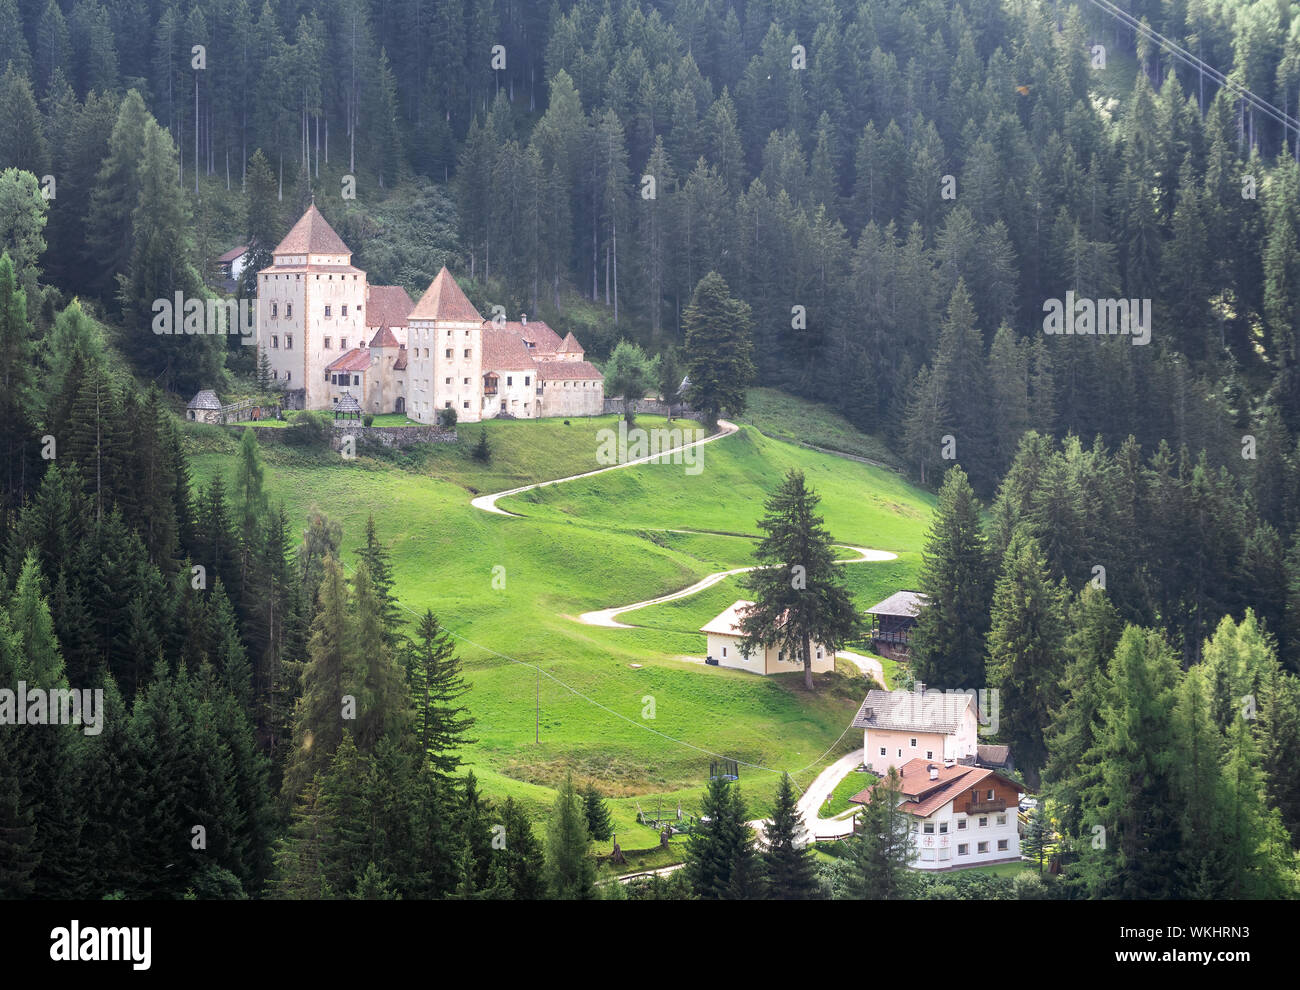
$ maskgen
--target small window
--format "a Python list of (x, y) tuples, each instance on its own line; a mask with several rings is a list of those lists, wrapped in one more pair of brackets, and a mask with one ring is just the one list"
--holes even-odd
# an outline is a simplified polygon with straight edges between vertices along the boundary
[(446, 331), (446, 335), (449, 339), (452, 335), (453, 331), (449, 329), (449, 330)]
[(452, 381), (451, 377), (446, 377), (445, 380), (445, 384), (447, 385), (451, 385)]
[(507, 376), (507, 383), (506, 381), (507, 386), (512, 386), (512, 376)]
[(332, 340), (329, 336), (323, 338), (323, 343), (324, 349), (328, 350), (331, 349)]
[(994, 789), (988, 789), (987, 794), (987, 801), (993, 801), (995, 797), (995, 793)]
[(983, 828), (988, 826), (988, 820), (987, 816), (983, 816), (979, 818), (979, 827)]
[(451, 408), (452, 404), (450, 400), (446, 400), (445, 403), (444, 408)]
[(926, 759), (933, 759), (933, 750), (926, 750)]
[(286, 375), (285, 380), (288, 381), (291, 379), (291, 373), (290, 371), (286, 371)]
[(272, 318), (276, 318), (278, 311), (278, 305), (276, 302), (272, 302), (270, 306), (270, 314)]
[(470, 384), (470, 379), (467, 377), (463, 379), (463, 384), (467, 386)]
[(1009, 840), (1005, 839), (999, 839), (997, 847), (999, 851), (1008, 851), (1008, 844)]
[(917, 739), (913, 737), (910, 740), (909, 747), (913, 749), (917, 748)]
[(967, 827), (967, 821), (965, 818), (957, 819), (957, 830), (965, 830)]
[(452, 349), (449, 348), (445, 350), (445, 356), (448, 360), (452, 358)]
[(903, 751), (900, 747), (897, 751), (897, 754), (900, 759), (903, 755)]
[(348, 309), (347, 305), (341, 305), (341, 316), (345, 318), (348, 314)]
[(939, 834), (948, 834), (948, 822), (940, 822), (939, 825)]
[(292, 303), (286, 303), (285, 312), (286, 318), (292, 318)]
[(924, 834), (934, 834), (935, 830), (935, 824), (932, 822), (925, 822), (923, 826), (923, 830)]
[(1000, 814), (996, 816), (996, 824), (1000, 826), (1005, 825), (1007, 821), (1007, 816), (1004, 814)]
[(272, 348), (277, 349), (279, 348), (279, 340), (278, 335), (272, 335), (271, 340), (272, 344)]
[(348, 350), (348, 338), (341, 338), (340, 346), (342, 350)]
[(722, 650), (722, 656), (725, 657), (727, 656), (727, 647), (723, 645)]
[(530, 383), (530, 376), (525, 376), (524, 385), (529, 387)]
[(285, 349), (292, 349), (293, 345), (293, 339), (292, 335), (286, 335), (285, 340)]
[(339, 375), (335, 374), (331, 376), (331, 384), (338, 385), (338, 376)]
[(964, 856), (968, 855), (969, 848), (968, 844), (958, 844), (957, 849), (957, 856)]
[(471, 357), (471, 349), (464, 349), (463, 355), (467, 359)]
[(332, 314), (330, 305), (326, 305), (324, 308), (324, 318), (331, 318)]
[(360, 386), (360, 375), (353, 375), (353, 386)]
[(463, 400), (463, 408), (465, 409), (469, 409), (470, 405), (469, 401), (465, 400), (464, 402)]
[(887, 752), (885, 747), (880, 747), (879, 754), (883, 757), (887, 756)]
[(984, 841), (977, 844), (977, 852), (982, 854), (988, 852), (988, 842)]

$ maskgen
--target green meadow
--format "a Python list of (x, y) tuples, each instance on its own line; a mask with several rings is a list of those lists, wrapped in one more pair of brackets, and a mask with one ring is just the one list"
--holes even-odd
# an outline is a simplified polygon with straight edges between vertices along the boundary
[[(844, 732), (861, 699), (861, 676), (843, 661), (809, 696), (798, 671), (767, 678), (702, 665), (706, 642), (698, 627), (744, 593), (734, 576), (697, 595), (624, 615), (632, 630), (585, 626), (574, 619), (582, 612), (650, 599), (686, 586), (715, 571), (750, 565), (764, 499), (790, 468), (802, 469), (819, 495), (828, 528), (837, 541), (899, 553), (896, 562), (844, 564), (845, 577), (861, 607), (913, 583), (934, 499), (887, 470), (805, 449), (764, 435), (752, 426), (703, 446), (702, 471), (690, 475), (679, 462), (638, 465), (501, 499), (500, 506), (525, 518), (489, 514), (469, 505), (473, 496), (597, 469), (597, 430), (617, 427), (616, 416), (585, 419), (487, 422), (460, 426), (460, 442), (344, 460), (337, 455), (263, 442), (267, 490), (300, 529), (314, 507), (343, 525), (346, 563), (352, 564), (370, 514), (391, 552), (398, 596), (411, 613), (432, 608), (461, 642), (476, 740), (463, 755), (488, 794), (519, 799), (534, 813), (549, 813), (555, 783), (568, 771), (608, 793), (620, 843), (627, 849), (654, 845), (654, 831), (635, 824), (636, 808), (662, 800), (696, 814), (712, 758), (740, 760), (742, 790), (755, 816), (768, 813), (779, 770), (806, 786), (827, 762), (861, 744), (856, 732)], [(218, 427), (186, 426), (197, 483), (219, 473), (233, 480), (236, 438)], [(469, 457), (481, 428), (493, 447), (490, 465)], [(665, 427), (663, 418), (640, 416), (638, 427)]]

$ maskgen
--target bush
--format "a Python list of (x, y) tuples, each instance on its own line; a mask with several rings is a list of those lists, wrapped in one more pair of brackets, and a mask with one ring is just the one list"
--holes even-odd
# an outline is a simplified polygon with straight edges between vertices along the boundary
[(306, 447), (322, 447), (328, 445), (333, 426), (332, 416), (326, 411), (308, 411), (304, 410), (291, 415), (289, 419), (290, 424), (285, 431), (285, 442), (293, 446)]
[(363, 425), (366, 427), (370, 427), (373, 425), (375, 417), (373, 413), (367, 413), (363, 415)]
[(438, 410), (437, 415), (437, 425), (443, 429), (454, 429), (458, 421), (458, 416), (457, 412), (454, 408), (449, 407)]

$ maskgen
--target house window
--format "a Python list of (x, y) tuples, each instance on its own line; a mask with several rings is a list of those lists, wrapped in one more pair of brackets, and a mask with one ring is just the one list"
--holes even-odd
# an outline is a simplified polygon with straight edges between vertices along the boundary
[(933, 759), (933, 750), (926, 750), (926, 760)]
[(934, 834), (935, 830), (935, 826), (933, 822), (925, 822), (923, 826), (923, 832), (926, 834)]
[(507, 386), (512, 386), (512, 376), (507, 376)]
[(722, 656), (725, 657), (727, 656), (727, 647), (723, 645), (722, 650)]
[(449, 348), (445, 350), (445, 356), (448, 360), (452, 358), (452, 349)]
[(470, 384), (470, 379), (467, 377), (463, 379), (463, 384), (467, 386)]
[(293, 339), (292, 335), (286, 335), (285, 340), (285, 349), (292, 349), (293, 343)]
[(342, 350), (348, 350), (348, 339), (345, 337), (341, 338), (340, 345)]
[(903, 751), (900, 747), (897, 751), (897, 754), (900, 759), (903, 755)]
[(911, 749), (915, 749), (917, 746), (917, 738), (911, 738), (909, 744)]
[(324, 308), (324, 318), (331, 318), (332, 314), (330, 305), (326, 305)]
[(948, 834), (948, 822), (940, 822), (939, 825), (939, 834)]
[(967, 821), (965, 818), (957, 819), (957, 830), (965, 830), (967, 827)]
[(285, 312), (286, 318), (292, 318), (292, 303), (286, 303)]
[(323, 337), (323, 343), (324, 349), (328, 350), (331, 349), (331, 337)]
[(452, 335), (453, 331), (449, 329), (446, 333), (446, 335), (449, 339)]
[(278, 304), (272, 301), (270, 308), (270, 314), (272, 318), (277, 318)]
[(468, 400), (464, 400), (466, 401), (463, 401), (463, 408), (465, 409), (469, 409), (470, 404)]
[(348, 308), (347, 305), (341, 305), (341, 316), (345, 318), (348, 314), (347, 312)]
[(451, 408), (452, 404), (450, 400), (446, 401), (445, 400), (444, 408)]
[(983, 828), (988, 826), (988, 820), (987, 816), (983, 816), (979, 818), (979, 827)]
[(914, 833), (920, 833), (920, 823), (914, 821), (911, 827), (911, 831)]
[(360, 386), (360, 379), (359, 375), (353, 375), (353, 386)]
[(272, 335), (271, 340), (272, 344), (272, 348), (277, 349), (279, 348), (279, 342), (278, 335)]
[(988, 842), (984, 841), (977, 844), (977, 852), (981, 854), (988, 852)]
[(1008, 851), (1008, 844), (1009, 840), (1005, 839), (999, 839), (997, 847), (999, 851)]
[(337, 374), (331, 375), (331, 384), (338, 385), (338, 378)]
[(526, 387), (530, 385), (530, 376), (525, 376), (525, 379), (524, 384)]
[(464, 358), (469, 359), (471, 356), (471, 349), (464, 349)]
[(286, 379), (285, 377), (286, 382), (290, 380), (291, 378), (291, 373), (290, 371), (286, 371)]
[(957, 856), (964, 856), (968, 855), (969, 848), (967, 844), (958, 844), (957, 849)]
[(1004, 814), (1000, 814), (996, 816), (996, 824), (1000, 826), (1005, 825), (1008, 817)]
[(987, 794), (987, 801), (993, 801), (995, 797), (995, 793), (994, 789), (988, 789)]
[(446, 377), (445, 380), (445, 384), (448, 385), (452, 384), (452, 380), (450, 377)]
[(879, 754), (883, 757), (887, 756), (887, 752), (885, 747), (880, 747)]
[(467, 329), (467, 330), (464, 331), (464, 336), (469, 337), (471, 332), (471, 331)]

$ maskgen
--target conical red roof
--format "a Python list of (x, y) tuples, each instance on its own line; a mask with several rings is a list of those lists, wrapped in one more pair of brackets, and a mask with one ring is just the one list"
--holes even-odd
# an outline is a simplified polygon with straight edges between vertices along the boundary
[(277, 255), (288, 254), (333, 254), (350, 255), (351, 251), (328, 223), (313, 203), (273, 252)]
[(483, 323), (482, 317), (468, 299), (446, 267), (444, 266), (421, 297), (408, 319), (412, 320), (469, 322)]

